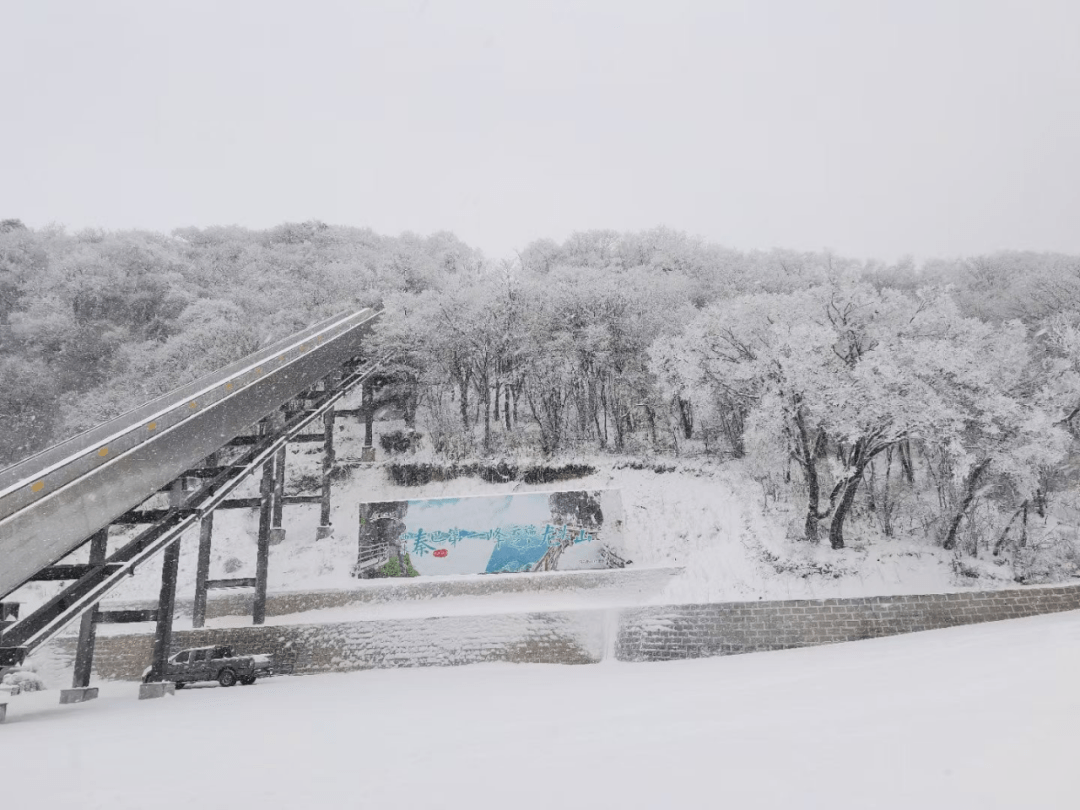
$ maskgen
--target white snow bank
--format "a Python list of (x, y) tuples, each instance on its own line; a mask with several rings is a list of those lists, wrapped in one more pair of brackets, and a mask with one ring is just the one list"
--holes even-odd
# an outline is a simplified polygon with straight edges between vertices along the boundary
[(185, 807), (232, 808), (239, 802), (268, 810), (297, 807), (594, 808), (724, 807), (907, 810), (911, 808), (1075, 808), (1074, 742), (1080, 714), (1080, 614), (1069, 613), (816, 648), (662, 664), (616, 664), (580, 667), (491, 665), (445, 669), (390, 670), (269, 680), (250, 687), (188, 689), (157, 701), (137, 701), (134, 684), (103, 684), (99, 701), (60, 707), (53, 691), (10, 699), (7, 725), (2, 726), (6, 800), (12, 807), (78, 807), (88, 810)]

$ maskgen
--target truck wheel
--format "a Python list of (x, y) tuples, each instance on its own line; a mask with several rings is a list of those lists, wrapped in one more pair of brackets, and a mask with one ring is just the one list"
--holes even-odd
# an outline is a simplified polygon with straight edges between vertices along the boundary
[(235, 672), (231, 669), (226, 668), (219, 673), (218, 681), (221, 686), (228, 687), (235, 685), (237, 678)]
[(243, 685), (253, 685), (256, 681), (256, 676), (249, 676), (240, 679), (240, 683)]

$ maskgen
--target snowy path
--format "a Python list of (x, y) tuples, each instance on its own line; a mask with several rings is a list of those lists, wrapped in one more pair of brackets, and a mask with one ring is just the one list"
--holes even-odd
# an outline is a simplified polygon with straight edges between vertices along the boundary
[(1070, 613), (818, 648), (663, 664), (607, 664), (580, 667), (491, 665), (450, 669), (386, 670), (270, 681), (251, 687), (189, 689), (169, 699), (138, 702), (133, 684), (107, 684), (93, 704), (59, 708), (55, 691), (13, 698), (0, 741), (7, 804), (17, 807), (143, 808), (322, 807), (423, 808), (718, 808), (1074, 808), (1080, 803), (1074, 777), (1076, 732), (1080, 718), (1080, 614)]

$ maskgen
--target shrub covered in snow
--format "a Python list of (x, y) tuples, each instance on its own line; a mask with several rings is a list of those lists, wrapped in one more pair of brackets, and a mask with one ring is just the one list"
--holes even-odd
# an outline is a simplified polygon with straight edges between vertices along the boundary
[(1038, 542), (1015, 550), (1013, 564), (1016, 581), (1026, 584), (1061, 582), (1080, 575), (1080, 550), (1073, 539), (1065, 536), (1051, 534)]
[(413, 430), (406, 429), (387, 432), (379, 437), (380, 446), (388, 454), (409, 452), (418, 448), (422, 435)]
[(18, 686), (22, 692), (32, 692), (45, 690), (46, 686), (33, 667), (28, 665), (16, 667), (5, 673), (2, 679), (3, 686)]

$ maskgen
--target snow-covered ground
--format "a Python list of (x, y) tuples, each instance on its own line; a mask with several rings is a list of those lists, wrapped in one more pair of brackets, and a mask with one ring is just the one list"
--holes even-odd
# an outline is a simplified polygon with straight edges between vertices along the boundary
[[(628, 468), (624, 459), (591, 459), (597, 473), (559, 485), (529, 485), (516, 482), (490, 484), (471, 477), (415, 487), (396, 486), (389, 481), (381, 464), (353, 468), (348, 479), (335, 487), (332, 514), (335, 537), (315, 542), (318, 505), (298, 505), (285, 508), (286, 540), (271, 550), (270, 587), (272, 591), (354, 587), (357, 581), (349, 574), (356, 557), (358, 524), (357, 503), (368, 501), (551, 490), (555, 488), (619, 488), (626, 516), (625, 553), (635, 566), (679, 566), (685, 572), (652, 602), (691, 602), (927, 593), (973, 588), (1015, 587), (1008, 569), (984, 563), (979, 580), (959, 576), (953, 568), (954, 555), (927, 544), (899, 538), (887, 540), (853, 538), (849, 548), (834, 552), (826, 543), (813, 546), (786, 538), (787, 513), (763, 513), (759, 493), (734, 464), (721, 465), (702, 461), (675, 462), (673, 472)], [(211, 577), (254, 577), (257, 515), (251, 510), (217, 512)], [(112, 600), (155, 599), (160, 587), (160, 563), (152, 561), (111, 595)], [(184, 536), (178, 595), (190, 598), (194, 589), (197, 531)], [(57, 586), (42, 582), (25, 589), (20, 598), (29, 605), (42, 600)], [(293, 453), (293, 464), (313, 466), (319, 456)]]
[(661, 664), (602, 664), (598, 666), (485, 665), (446, 669), (386, 670), (271, 680), (249, 687), (188, 689), (157, 701), (137, 701), (135, 684), (104, 684), (99, 701), (61, 708), (53, 691), (11, 698), (8, 722), (0, 728), (6, 806), (27, 808), (78, 807), (88, 810), (257, 807), (398, 808), (843, 808), (1076, 808), (1075, 740), (1080, 714), (1080, 615), (1068, 613), (815, 648)]

